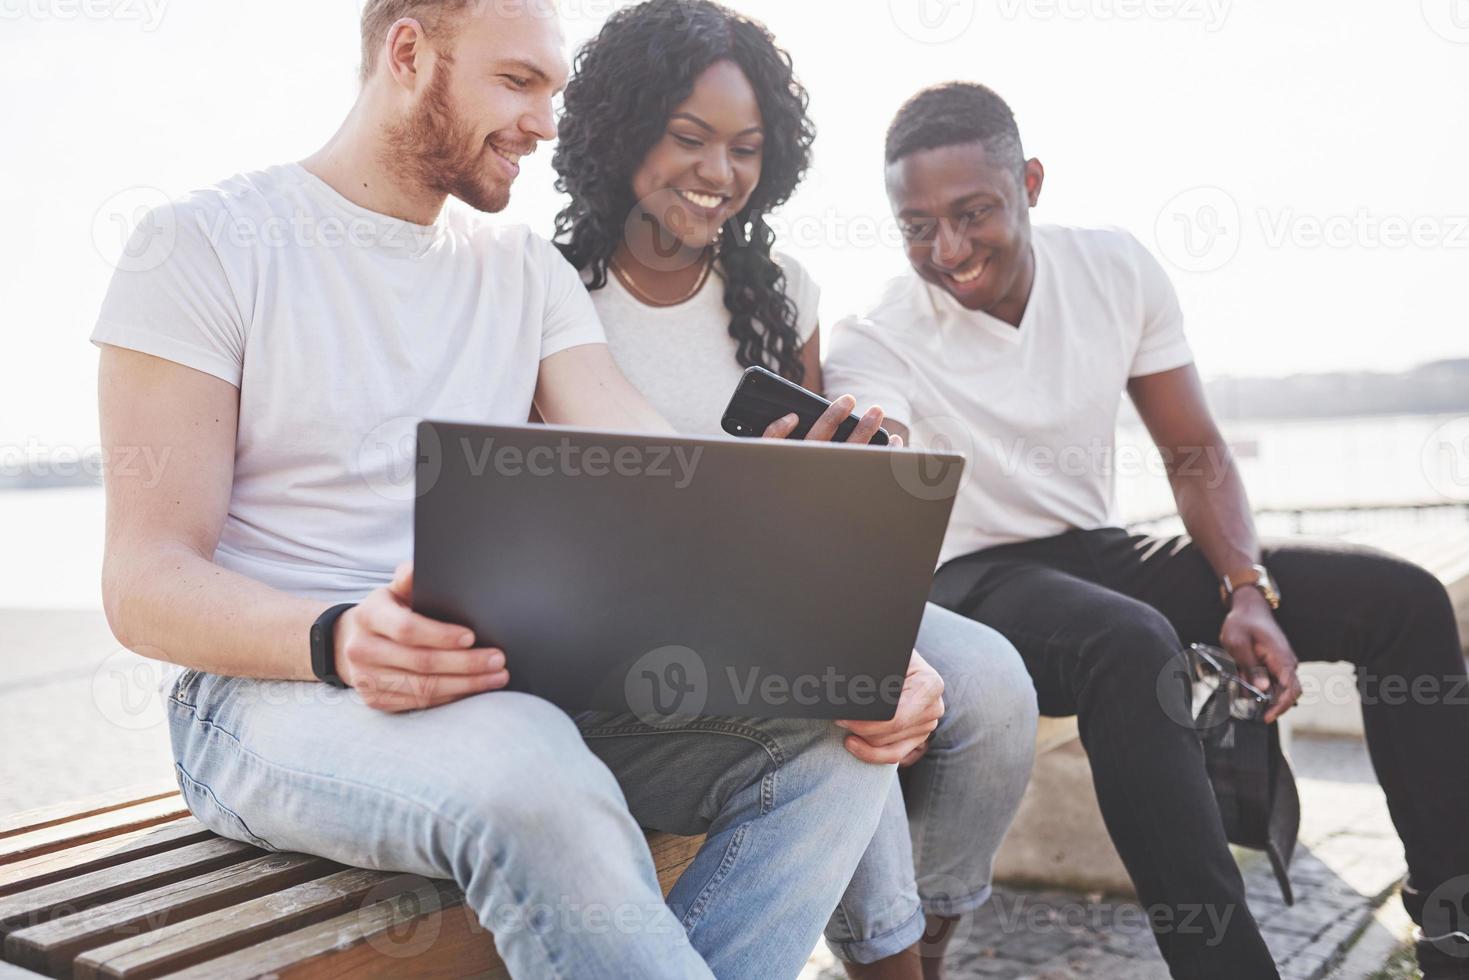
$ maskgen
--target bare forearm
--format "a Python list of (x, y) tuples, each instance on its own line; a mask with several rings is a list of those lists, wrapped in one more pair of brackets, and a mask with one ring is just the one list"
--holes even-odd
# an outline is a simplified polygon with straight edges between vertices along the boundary
[(1246, 491), (1227, 445), (1221, 441), (1201, 453), (1198, 460), (1176, 459), (1170, 469), (1170, 480), (1180, 515), (1188, 532), (1199, 546), (1217, 575), (1221, 576), (1256, 563), (1260, 560), (1260, 547)]
[(1193, 364), (1181, 368), (1132, 378), (1127, 389), (1156, 444), (1164, 452), (1173, 493), (1184, 524), (1217, 574), (1223, 576), (1259, 562), (1260, 551), (1249, 502), (1232, 455), (1209, 410), (1201, 381)]
[(328, 604), (281, 593), (245, 576), (223, 569), (186, 546), (173, 544), (110, 550), (104, 568), (104, 598), (109, 622), (120, 643), (140, 655), (211, 673), (265, 679), (312, 680), (308, 638), (310, 626)]
[[(1217, 462), (1196, 472), (1172, 473), (1174, 492), (1185, 524), (1218, 576), (1233, 574), (1260, 561), (1260, 549), (1245, 489), (1222, 438), (1209, 457)], [(1271, 701), (1263, 720), (1273, 723), (1297, 701), (1303, 691), (1296, 671), (1297, 660), (1263, 592), (1245, 587), (1232, 593), (1218, 640), (1254, 685), (1270, 693)]]
[(624, 376), (604, 344), (590, 344), (568, 349), (543, 360), (535, 398), (535, 408), (546, 423), (602, 430), (674, 435), (675, 430)]
[(650, 433), (664, 435), (675, 435), (677, 430), (630, 384), (604, 385), (598, 396), (608, 409), (607, 415), (579, 420), (583, 426), (601, 428), (616, 431)]

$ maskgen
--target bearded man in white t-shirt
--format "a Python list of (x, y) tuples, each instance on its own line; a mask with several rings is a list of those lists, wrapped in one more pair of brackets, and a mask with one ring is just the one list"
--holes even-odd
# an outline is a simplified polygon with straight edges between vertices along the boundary
[[(368, 0), (363, 15), (363, 76), (360, 97), (335, 137), (306, 161), (237, 176), (148, 215), (128, 246), (99, 315), (101, 433), (111, 459), (143, 446), (169, 462), (156, 480), (120, 466), (107, 472), (106, 615), (123, 645), (172, 665), (166, 700), (178, 781), (191, 809), (213, 831), (267, 848), (309, 852), (354, 865), (455, 879), (516, 977), (788, 977), (798, 974), (871, 840), (895, 779), (895, 762), (922, 746), (942, 709), (942, 681), (911, 677), (892, 728), (862, 737), (872, 759), (861, 761), (830, 722), (697, 719), (651, 727), (632, 715), (567, 714), (529, 695), (504, 691), (517, 652), (484, 648), (468, 630), (412, 612), (413, 426), (418, 418), (523, 425), (534, 407), (547, 422), (626, 430), (672, 431), (617, 370), (579, 276), (546, 240), (474, 215), (504, 208), (522, 156), (556, 134), (551, 99), (568, 78), (559, 23), (547, 6), (418, 0)], [(665, 902), (640, 826), (708, 838)], [(314, 629), (325, 639), (314, 664), (309, 637)], [(891, 882), (898, 905), (913, 881)]]
[[(904, 105), (887, 134), (886, 181), (892, 208), (903, 226), (912, 271), (892, 283), (871, 313), (839, 325), (825, 366), (828, 386), (884, 407), (890, 426), (920, 444), (962, 449), (970, 459), (931, 595), (934, 601), (1001, 631), (1019, 650), (1035, 682), (1042, 715), (1077, 715), (1103, 815), (1144, 905), (1152, 910), (1158, 944), (1175, 977), (1266, 978), (1278, 975), (1245, 898), (1191, 720), (1189, 685), (1179, 663), (1184, 643), (1221, 644), (1248, 678), (1273, 696), (1264, 720), (1275, 721), (1300, 697), (1297, 660), (1350, 660), (1359, 673), (1368, 746), (1405, 848), (1411, 878), (1403, 899), (1421, 928), (1418, 961), (1430, 979), (1469, 977), (1469, 939), (1459, 918), (1469, 879), (1469, 767), (1456, 763), (1469, 749), (1465, 669), (1454, 613), (1443, 586), (1423, 569), (1375, 552), (1258, 541), (1243, 486), (1207, 407), (1168, 276), (1143, 247), (1125, 232), (1030, 224), (1045, 179), (1041, 162), (1025, 157), (1012, 111), (984, 86), (955, 83), (924, 91)], [(1187, 537), (1151, 540), (1115, 526), (1111, 466), (1117, 412), (1126, 390), (1165, 458)]]

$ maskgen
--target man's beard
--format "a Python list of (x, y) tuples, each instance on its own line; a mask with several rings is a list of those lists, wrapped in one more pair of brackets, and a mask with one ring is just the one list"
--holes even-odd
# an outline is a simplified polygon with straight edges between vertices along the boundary
[(449, 93), (449, 61), (441, 60), (418, 105), (408, 119), (388, 126), (385, 162), (389, 169), (402, 180), (457, 198), (480, 212), (499, 213), (509, 205), (510, 182), (497, 178), (489, 168), (495, 164), (485, 158), (491, 152), (485, 143), (475, 141), (472, 130), (458, 118)]

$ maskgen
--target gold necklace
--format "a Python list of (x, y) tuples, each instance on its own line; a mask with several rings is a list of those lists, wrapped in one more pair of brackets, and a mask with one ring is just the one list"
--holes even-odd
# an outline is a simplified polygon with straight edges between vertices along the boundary
[(670, 307), (680, 305), (691, 299), (701, 291), (710, 276), (714, 262), (708, 258), (706, 251), (704, 267), (694, 285), (686, 294), (672, 301), (660, 301), (642, 289), (631, 275), (615, 258), (609, 259), (609, 265), (622, 283), (641, 301), (647, 305), (655, 307)]

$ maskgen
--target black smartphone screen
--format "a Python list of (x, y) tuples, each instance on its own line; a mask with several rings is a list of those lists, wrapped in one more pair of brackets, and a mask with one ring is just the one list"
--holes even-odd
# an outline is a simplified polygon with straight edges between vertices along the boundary
[[(756, 366), (746, 369), (721, 421), (722, 429), (735, 437), (760, 438), (770, 424), (787, 415), (794, 413), (800, 418), (797, 427), (789, 438), (803, 439), (831, 403), (822, 397), (761, 367)], [(844, 442), (849, 438), (861, 420), (854, 413), (842, 422), (833, 441)], [(890, 437), (886, 430), (880, 428), (870, 441), (870, 445), (887, 445)]]

